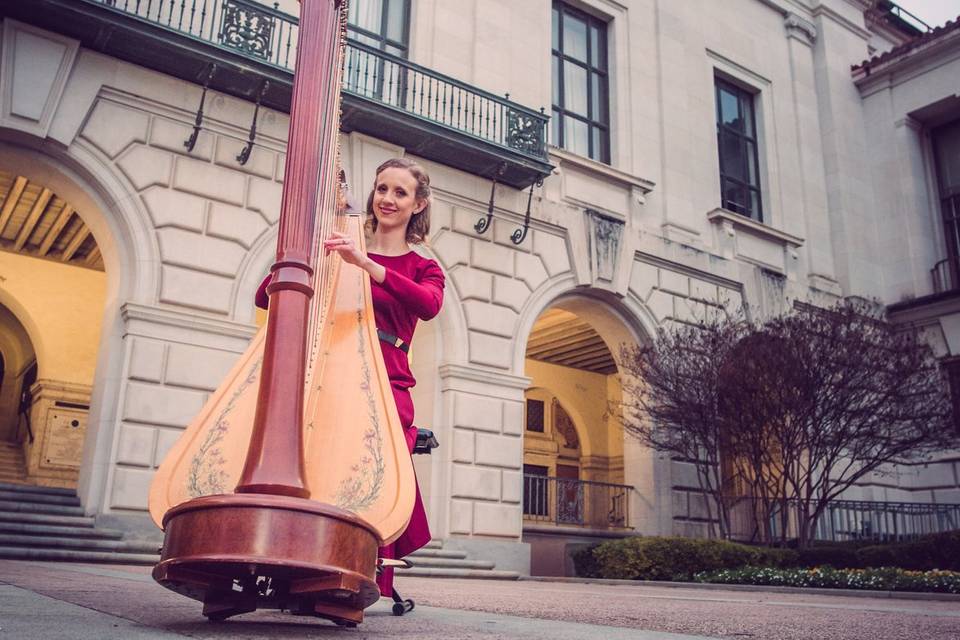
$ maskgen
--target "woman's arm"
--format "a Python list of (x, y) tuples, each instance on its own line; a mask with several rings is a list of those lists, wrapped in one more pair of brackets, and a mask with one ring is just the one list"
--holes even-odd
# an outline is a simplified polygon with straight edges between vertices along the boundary
[(444, 274), (438, 265), (433, 261), (429, 260), (419, 281), (415, 281), (393, 270), (381, 267), (385, 271), (385, 276), (381, 284), (385, 290), (394, 296), (408, 310), (424, 321), (432, 319), (438, 314), (442, 305), (445, 280)]

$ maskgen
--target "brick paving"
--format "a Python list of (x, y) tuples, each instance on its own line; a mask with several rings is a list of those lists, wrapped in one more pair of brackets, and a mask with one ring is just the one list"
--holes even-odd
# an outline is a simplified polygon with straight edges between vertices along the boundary
[(368, 609), (365, 622), (356, 629), (342, 629), (326, 621), (266, 611), (249, 614), (218, 624), (205, 622), (198, 603), (161, 588), (150, 579), (148, 567), (43, 563), (0, 560), (0, 638), (48, 639), (233, 638), (298, 638), (302, 637), (447, 639), (544, 638), (555, 640), (598, 638), (605, 640), (692, 640), (696, 638), (768, 638), (778, 640), (913, 640), (960, 640), (960, 602), (854, 597), (800, 593), (741, 592), (722, 588), (701, 589), (654, 586), (471, 580), (398, 577), (397, 586), (405, 596), (417, 600), (417, 610), (399, 619), (390, 615), (387, 600)]

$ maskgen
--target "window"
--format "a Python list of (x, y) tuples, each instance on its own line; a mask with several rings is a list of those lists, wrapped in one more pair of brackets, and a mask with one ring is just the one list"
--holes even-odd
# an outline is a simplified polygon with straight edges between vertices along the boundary
[(539, 400), (531, 399), (527, 399), (526, 404), (526, 430), (534, 432), (543, 433), (545, 421), (544, 416), (544, 402)]
[(960, 288), (960, 119), (936, 129), (932, 132), (932, 137), (937, 175), (937, 181), (947, 254), (947, 272), (948, 280), (940, 285), (942, 290), (947, 290)]
[(552, 14), (552, 117), (551, 140), (555, 145), (575, 153), (606, 163), (610, 162), (608, 93), (607, 26), (603, 21), (559, 2), (554, 2)]
[(352, 0), (349, 4), (347, 33), (350, 38), (400, 57), (407, 57), (409, 33), (409, 0)]
[(721, 207), (759, 221), (763, 222), (754, 100), (753, 94), (717, 76), (715, 83), (717, 124), (721, 196)]

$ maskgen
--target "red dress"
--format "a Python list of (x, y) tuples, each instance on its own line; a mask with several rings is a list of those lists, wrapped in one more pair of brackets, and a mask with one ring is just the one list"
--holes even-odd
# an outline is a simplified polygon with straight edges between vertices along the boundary
[[(418, 320), (429, 320), (439, 313), (442, 303), (445, 278), (439, 264), (411, 251), (399, 256), (387, 256), (371, 253), (367, 256), (385, 268), (386, 274), (383, 284), (371, 280), (375, 320), (377, 328), (410, 344)], [(410, 370), (407, 354), (399, 348), (381, 341), (382, 353), (408, 447), (411, 452), (415, 443), (417, 430), (413, 423), (414, 409), (409, 389), (417, 383)], [(418, 486), (413, 513), (405, 531), (395, 542), (380, 549), (380, 558), (401, 558), (424, 546), (430, 539), (430, 531)], [(388, 596), (392, 593), (393, 568), (387, 568), (376, 579), (382, 595)], [(265, 289), (270, 279), (268, 275), (257, 291), (256, 305), (266, 309), (268, 298)]]

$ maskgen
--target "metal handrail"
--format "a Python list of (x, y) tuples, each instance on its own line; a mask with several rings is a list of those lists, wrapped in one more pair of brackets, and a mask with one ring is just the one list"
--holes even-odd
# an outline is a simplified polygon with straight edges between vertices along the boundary
[(597, 529), (625, 529), (631, 527), (629, 513), (630, 493), (635, 487), (620, 484), (559, 478), (534, 474), (523, 474), (523, 507), (524, 519), (529, 522), (548, 523), (556, 525)]
[[(349, 39), (345, 53), (343, 91), (405, 114), (511, 150), (541, 161), (547, 161), (547, 115), (481, 89), (368, 45)], [(197, 40), (291, 73), (295, 65), (299, 28), (299, 18), (253, 0), (81, 0)]]
[[(829, 541), (860, 540), (892, 541), (913, 539), (922, 535), (960, 529), (960, 504), (886, 501), (832, 500), (817, 518), (811, 532), (813, 539)], [(796, 538), (798, 524), (804, 510), (812, 507), (795, 498), (781, 499), (762, 499), (746, 496), (724, 497), (730, 520), (730, 538), (737, 540), (760, 541)]]

